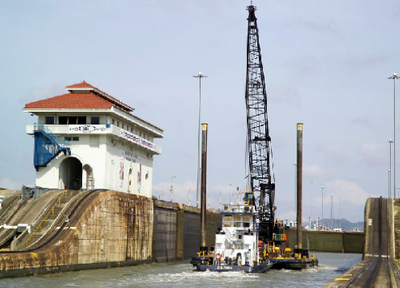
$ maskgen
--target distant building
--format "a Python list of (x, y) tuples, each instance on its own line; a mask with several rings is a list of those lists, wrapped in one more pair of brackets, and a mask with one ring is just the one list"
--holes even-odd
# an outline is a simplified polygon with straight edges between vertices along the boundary
[(36, 169), (36, 186), (47, 188), (70, 189), (83, 189), (104, 188), (151, 197), (152, 192), (153, 166), (153, 155), (161, 155), (161, 147), (154, 143), (154, 138), (163, 138), (163, 130), (152, 124), (132, 114), (133, 108), (84, 81), (83, 82), (65, 87), (69, 93), (26, 104), (23, 111), (39, 116), (36, 124), (27, 126), (27, 134), (33, 135), (35, 139), (34, 150), (34, 165)]

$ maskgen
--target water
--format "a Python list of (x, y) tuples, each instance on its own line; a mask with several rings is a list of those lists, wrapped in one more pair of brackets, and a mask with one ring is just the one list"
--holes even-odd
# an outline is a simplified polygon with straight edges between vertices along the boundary
[(118, 287), (154, 287), (158, 288), (169, 287), (227, 287), (231, 288), (238, 287), (244, 288), (259, 287), (322, 287), (357, 263), (361, 260), (361, 254), (319, 253), (315, 253), (320, 262), (319, 267), (300, 271), (279, 270), (281, 271), (271, 270), (264, 274), (246, 274), (238, 272), (226, 272), (222, 273), (204, 272), (194, 272), (192, 266), (185, 262), (181, 262), (165, 264), (153, 264), (109, 269), (89, 270), (73, 272), (43, 275), (28, 277), (5, 279), (0, 280), (0, 287), (5, 287), (9, 288), (18, 287)]

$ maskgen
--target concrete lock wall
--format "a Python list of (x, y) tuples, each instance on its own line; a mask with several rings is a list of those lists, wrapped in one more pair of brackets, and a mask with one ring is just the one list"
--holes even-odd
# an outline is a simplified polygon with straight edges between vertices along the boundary
[[(0, 277), (21, 276), (36, 273), (47, 273), (55, 271), (66, 271), (140, 264), (155, 261), (171, 261), (189, 259), (197, 253), (201, 243), (200, 228), (200, 212), (198, 208), (186, 206), (178, 203), (166, 202), (130, 194), (113, 191), (96, 191), (86, 196), (76, 208), (63, 229), (43, 247), (31, 252), (14, 252), (0, 253)], [(303, 233), (303, 247), (308, 248), (313, 251), (363, 253), (363, 233), (351, 232), (305, 231)], [(222, 216), (215, 211), (209, 210), (207, 216), (206, 244), (209, 248), (215, 245), (215, 234), (222, 221)], [(288, 237), (287, 246), (293, 248), (296, 244), (296, 230), (288, 228), (285, 232)], [(400, 217), (398, 213), (394, 213), (396, 218)]]
[[(155, 213), (154, 224), (154, 243), (153, 248), (154, 261), (158, 262), (191, 259), (199, 250), (201, 244), (200, 219), (200, 209), (193, 207), (183, 205), (179, 203), (174, 203), (156, 200), (154, 198), (154, 209)], [(206, 219), (206, 245), (210, 247), (215, 245), (215, 234), (217, 230), (221, 225), (222, 221), (222, 216), (208, 209)], [(163, 239), (168, 240), (168, 245), (161, 240)], [(158, 213), (166, 216), (161, 217)], [(172, 247), (174, 242), (176, 247)], [(176, 236), (173, 236), (174, 232)]]
[(400, 258), (400, 200), (398, 199), (394, 199), (393, 202), (393, 210), (394, 230), (394, 244), (393, 242), (395, 258), (398, 259)]
[[(360, 253), (363, 253), (364, 237), (364, 233), (360, 232), (343, 232), (321, 231), (311, 231), (303, 230), (302, 235), (303, 247), (308, 248), (310, 251), (327, 252)], [(295, 229), (286, 229), (284, 233), (287, 235), (287, 240), (286, 247), (294, 248), (297, 243), (297, 235)]]
[(56, 237), (43, 247), (33, 252), (0, 253), (0, 277), (21, 276), (36, 273), (48, 273), (54, 271), (66, 271), (93, 268), (104, 268), (114, 266), (139, 264), (151, 261), (153, 232), (153, 204), (151, 199), (113, 191), (103, 191), (91, 195), (84, 200), (69, 220), (67, 227), (60, 232)]
[[(37, 273), (45, 273), (140, 264), (143, 263), (189, 259), (196, 254), (200, 246), (200, 216), (198, 208), (184, 206), (178, 203), (165, 202), (116, 191), (95, 191), (83, 198), (61, 230), (48, 242), (41, 248), (28, 252), (12, 252), (0, 253), (0, 277), (6, 277), (30, 275)], [(207, 211), (207, 246), (215, 246), (215, 232), (221, 224), (221, 216), (215, 212)]]

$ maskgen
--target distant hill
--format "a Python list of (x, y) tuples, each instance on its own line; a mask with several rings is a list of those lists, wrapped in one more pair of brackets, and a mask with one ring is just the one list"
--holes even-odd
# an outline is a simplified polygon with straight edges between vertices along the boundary
[[(342, 228), (342, 230), (347, 231), (355, 231), (353, 230), (357, 229), (360, 231), (364, 231), (364, 222), (358, 222), (354, 223), (349, 221), (345, 219), (333, 219), (333, 228)], [(323, 226), (326, 227), (331, 228), (331, 219), (323, 219), (322, 222)], [(303, 222), (303, 227), (308, 226), (309, 226), (309, 222)], [(315, 221), (313, 221), (314, 225)]]

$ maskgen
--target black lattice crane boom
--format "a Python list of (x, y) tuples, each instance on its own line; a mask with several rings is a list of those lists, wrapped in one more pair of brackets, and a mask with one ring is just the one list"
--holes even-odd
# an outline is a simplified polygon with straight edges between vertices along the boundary
[(271, 138), (269, 132), (269, 128), (267, 106), (267, 97), (264, 72), (263, 68), (257, 21), (255, 14), (256, 7), (252, 5), (246, 7), (249, 13), (248, 20), (247, 59), (246, 93), (245, 92), (247, 116), (248, 144), (249, 178), (252, 197), (252, 204), (256, 205), (257, 213), (257, 220), (259, 228), (259, 238), (264, 242), (272, 240), (272, 236), (274, 224), (274, 204), (275, 184), (272, 179), (271, 174)]

